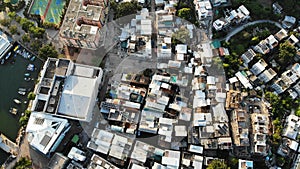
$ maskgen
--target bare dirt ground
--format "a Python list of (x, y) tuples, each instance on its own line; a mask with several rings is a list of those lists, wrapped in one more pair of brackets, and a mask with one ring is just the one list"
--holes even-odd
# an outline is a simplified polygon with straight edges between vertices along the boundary
[(29, 144), (27, 140), (27, 134), (26, 134), (20, 145), (20, 150), (19, 154), (15, 160), (11, 162), (8, 166), (5, 167), (8, 169), (12, 169), (15, 164), (20, 158), (25, 157), (26, 157), (32, 160), (33, 163), (32, 168), (35, 169), (39, 169), (46, 168), (48, 164), (49, 160), (49, 159), (44, 156), (40, 154), (36, 151), (31, 148), (30, 148)]

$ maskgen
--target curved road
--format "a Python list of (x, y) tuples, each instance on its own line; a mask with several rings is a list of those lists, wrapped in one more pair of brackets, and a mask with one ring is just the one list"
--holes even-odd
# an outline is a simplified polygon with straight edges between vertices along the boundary
[(240, 26), (234, 29), (226, 35), (227, 36), (221, 39), (220, 40), (220, 41), (225, 40), (227, 43), (230, 39), (230, 38), (244, 29), (249, 26), (261, 23), (269, 23), (273, 24), (278, 27), (281, 28), (282, 28), (281, 24), (277, 22), (269, 20), (259, 20), (251, 22), (250, 22)]

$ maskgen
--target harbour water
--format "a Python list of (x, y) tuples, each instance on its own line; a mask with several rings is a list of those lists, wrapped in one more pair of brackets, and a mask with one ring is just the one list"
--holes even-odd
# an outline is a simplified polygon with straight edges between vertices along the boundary
[[(13, 56), (15, 54), (11, 54), (13, 55), (2, 65), (0, 65), (0, 109), (0, 132), (7, 136), (10, 140), (15, 141), (17, 137), (18, 131), (20, 127), (19, 122), (18, 122), (21, 115), (25, 110), (27, 108), (28, 102), (27, 98), (28, 90), (33, 91), (34, 87), (39, 72), (42, 65), (42, 61), (38, 59), (31, 61), (22, 57), (21, 55)], [(8, 156), (8, 155), (0, 149), (0, 166)], [(27, 90), (26, 94), (24, 96), (17, 93), (19, 88), (26, 88)], [(27, 66), (34, 63), (36, 70), (32, 71), (27, 70)], [(18, 109), (17, 114), (15, 115), (9, 112), (10, 108), (14, 108)], [(25, 81), (25, 72), (30, 74), (30, 81)], [(17, 99), (23, 103), (17, 104), (12, 100)]]

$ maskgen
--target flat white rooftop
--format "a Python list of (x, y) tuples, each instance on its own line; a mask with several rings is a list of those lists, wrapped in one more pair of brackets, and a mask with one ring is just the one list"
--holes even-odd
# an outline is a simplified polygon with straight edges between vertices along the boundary
[(95, 97), (91, 97), (96, 93), (98, 87), (96, 85), (96, 80), (94, 79), (84, 77), (74, 76), (68, 76), (65, 81), (65, 85), (61, 96), (60, 103), (58, 109), (58, 113), (65, 115), (82, 119), (86, 119), (89, 111), (89, 107), (94, 105), (91, 105)]
[(55, 148), (54, 145), (57, 141), (61, 141), (60, 140), (59, 138), (69, 125), (68, 120), (60, 118), (54, 117), (51, 115), (46, 114), (37, 112), (32, 112), (27, 125), (26, 131), (28, 134), (28, 141), (30, 145), (39, 151), (46, 155), (47, 154), (52, 151), (53, 148)]

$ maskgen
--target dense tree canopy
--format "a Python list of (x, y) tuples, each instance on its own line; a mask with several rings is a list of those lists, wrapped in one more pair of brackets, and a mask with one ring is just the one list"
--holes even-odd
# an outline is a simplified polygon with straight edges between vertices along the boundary
[(27, 33), (22, 36), (22, 40), (25, 44), (26, 43), (30, 42), (30, 37), (28, 33)]
[(58, 57), (58, 53), (55, 48), (55, 47), (50, 44), (46, 44), (48, 45), (44, 45), (39, 49), (38, 54), (38, 55), (41, 59), (45, 59), (45, 60), (49, 57), (56, 58)]
[(11, 20), (9, 19), (1, 19), (0, 22), (1, 25), (5, 26), (9, 26), (11, 22)]
[(13, 168), (14, 169), (27, 169), (31, 168), (32, 163), (31, 160), (28, 159), (24, 157), (20, 158), (18, 162), (17, 162)]
[(20, 23), (22, 27), (22, 29), (26, 32), (28, 32), (30, 28), (34, 26), (34, 23), (33, 22), (28, 20), (29, 19), (23, 18), (20, 20)]
[(227, 165), (223, 162), (219, 160), (213, 160), (207, 167), (207, 169), (228, 169)]
[(290, 61), (291, 60), (292, 60), (296, 53), (296, 51), (295, 47), (288, 42), (287, 41), (285, 42), (280, 44), (279, 53), (279, 60), (281, 63), (285, 63)]
[(118, 18), (129, 15), (134, 14), (138, 13), (136, 12), (142, 9), (142, 6), (139, 5), (137, 1), (132, 1), (130, 2), (126, 2), (120, 3), (117, 7), (115, 13), (116, 11), (115, 17)]
[(7, 14), (11, 19), (15, 19), (16, 15), (16, 12), (12, 11), (14, 12), (8, 12), (8, 14)]
[(178, 15), (179, 17), (188, 21), (193, 22), (194, 16), (193, 11), (189, 8), (183, 8), (178, 11)]
[(13, 35), (17, 33), (18, 31), (18, 29), (16, 25), (11, 25), (9, 28), (10, 33)]
[(182, 44), (186, 43), (189, 38), (189, 32), (187, 28), (183, 27), (182, 26), (179, 30), (172, 34), (172, 42), (174, 45), (178, 44)]
[(43, 28), (33, 26), (29, 28), (29, 32), (31, 33), (33, 37), (38, 38), (42, 38), (45, 32), (45, 29)]

